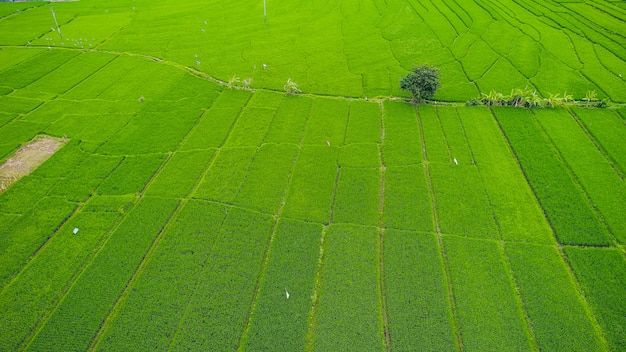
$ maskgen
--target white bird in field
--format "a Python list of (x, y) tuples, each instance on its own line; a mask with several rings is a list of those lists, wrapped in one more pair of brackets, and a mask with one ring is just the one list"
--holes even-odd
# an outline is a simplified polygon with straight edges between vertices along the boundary
[(456, 158), (453, 159), (455, 164), (458, 165), (458, 162)]
[(286, 298), (289, 299), (290, 295), (288, 291), (287, 292), (287, 288), (286, 290), (285, 288)]
[(329, 148), (331, 145), (330, 141), (327, 140), (326, 142)]
[(73, 234), (77, 234), (79, 230), (78, 228), (74, 228), (73, 233)]

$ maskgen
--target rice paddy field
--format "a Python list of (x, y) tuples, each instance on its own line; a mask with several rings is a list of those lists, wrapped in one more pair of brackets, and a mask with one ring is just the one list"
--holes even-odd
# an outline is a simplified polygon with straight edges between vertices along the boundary
[[(0, 162), (8, 161), (19, 148), (42, 135), (63, 139), (65, 145), (38, 168), (0, 192), (0, 351), (154, 351), (626, 351), (626, 69), (626, 1), (616, 0), (319, 0), (265, 1), (260, 1), (140, 0), (0, 3)], [(559, 93), (581, 101), (590, 90), (611, 104), (602, 110), (574, 103), (560, 109), (465, 106), (465, 102), (492, 90), (505, 93), (524, 87), (543, 97)], [(423, 64), (439, 67), (442, 85), (431, 102), (413, 107), (398, 82), (412, 67)], [(286, 95), (283, 88), (288, 79), (297, 82), (302, 94)]]

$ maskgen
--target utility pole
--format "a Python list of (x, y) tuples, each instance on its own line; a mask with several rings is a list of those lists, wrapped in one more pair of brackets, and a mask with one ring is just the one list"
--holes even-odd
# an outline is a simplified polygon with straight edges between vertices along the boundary
[(51, 7), (50, 9), (55, 23), (57, 28), (57, 31), (62, 41), (62, 34), (56, 18), (56, 15), (53, 8)]

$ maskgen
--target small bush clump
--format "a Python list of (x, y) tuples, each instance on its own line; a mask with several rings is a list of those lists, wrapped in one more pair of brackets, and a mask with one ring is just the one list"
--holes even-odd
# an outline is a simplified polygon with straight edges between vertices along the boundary
[[(508, 106), (530, 108), (561, 108), (567, 104), (576, 102), (571, 95), (565, 92), (562, 97), (559, 93), (555, 94), (550, 93), (546, 98), (539, 96), (536, 90), (531, 90), (527, 88), (523, 89), (513, 89), (509, 95), (505, 95), (492, 89), (488, 94), (482, 93), (480, 98), (474, 98), (466, 103), (467, 106), (475, 106), (479, 105), (492, 106)], [(583, 99), (585, 102), (584, 106), (588, 107), (592, 106), (600, 108), (608, 106), (608, 102), (604, 100), (598, 100), (595, 91), (588, 91)]]

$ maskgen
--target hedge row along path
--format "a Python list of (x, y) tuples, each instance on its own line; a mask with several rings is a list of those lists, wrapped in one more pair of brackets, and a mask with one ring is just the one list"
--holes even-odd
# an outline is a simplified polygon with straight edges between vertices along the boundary
[[(270, 6), (267, 24), (255, 22), (254, 7), (239, 1), (218, 5), (186, 1), (175, 3), (85, 1), (53, 4), (64, 40), (51, 28), (50, 4), (0, 4), (0, 162), (40, 134), (67, 139), (67, 143), (45, 162), (0, 195), (0, 350), (320, 350), (570, 350), (619, 351), (626, 348), (626, 304), (622, 290), (626, 285), (624, 145), (626, 111), (622, 108), (538, 110), (429, 104), (416, 107), (397, 98), (396, 81), (408, 67), (429, 56), (445, 74), (439, 100), (463, 102), (491, 83), (528, 83), (542, 92), (570, 81), (574, 95), (589, 89), (621, 102), (623, 80), (614, 80), (623, 64), (624, 40), (618, 29), (626, 9), (614, 3), (501, 2), (475, 1), (461, 7), (454, 1), (302, 2)], [(231, 75), (254, 77), (253, 90), (225, 88)], [(280, 91), (287, 78), (293, 78), (307, 94), (289, 97)], [(567, 72), (558, 80), (548, 72)]]

